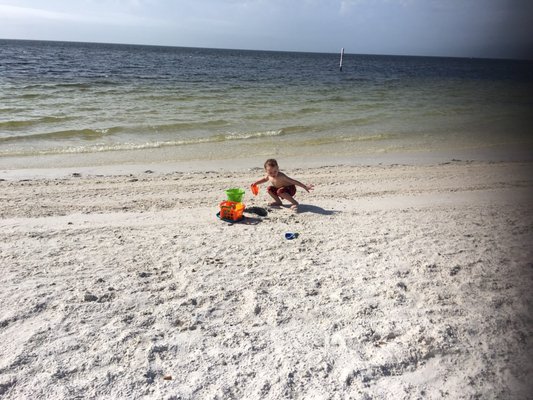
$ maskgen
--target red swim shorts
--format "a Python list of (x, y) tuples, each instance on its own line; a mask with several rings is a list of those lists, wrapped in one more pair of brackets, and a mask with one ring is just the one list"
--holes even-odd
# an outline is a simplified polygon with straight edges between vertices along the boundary
[(269, 186), (267, 189), (268, 192), (275, 195), (279, 196), (283, 193), (287, 193), (291, 196), (294, 196), (296, 193), (296, 186), (294, 185), (288, 185), (290, 186), (286, 186), (278, 188), (277, 188), (273, 186)]

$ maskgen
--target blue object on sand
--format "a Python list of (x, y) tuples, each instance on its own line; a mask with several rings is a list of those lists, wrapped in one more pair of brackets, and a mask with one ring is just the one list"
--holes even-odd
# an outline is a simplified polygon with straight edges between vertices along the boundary
[(298, 237), (298, 233), (288, 232), (286, 232), (285, 235), (285, 239), (290, 240), (294, 239)]

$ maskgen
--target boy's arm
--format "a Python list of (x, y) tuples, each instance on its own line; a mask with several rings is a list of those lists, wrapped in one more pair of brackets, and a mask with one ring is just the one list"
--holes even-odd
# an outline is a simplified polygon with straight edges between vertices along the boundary
[(290, 183), (296, 186), (298, 186), (304, 189), (308, 192), (314, 189), (314, 185), (310, 184), (311, 185), (306, 185), (294, 179), (287, 176), (285, 176)]
[(268, 182), (268, 177), (264, 177), (266, 178), (263, 178), (253, 183), (253, 185), (257, 185), (262, 184)]

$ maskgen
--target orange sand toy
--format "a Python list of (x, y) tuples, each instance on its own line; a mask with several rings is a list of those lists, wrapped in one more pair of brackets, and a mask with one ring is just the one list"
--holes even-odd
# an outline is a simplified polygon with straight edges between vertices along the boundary
[(251, 186), (251, 190), (254, 196), (258, 195), (259, 191), (259, 186), (252, 184)]
[(245, 204), (238, 202), (224, 201), (220, 203), (220, 219), (235, 221), (240, 221), (243, 217), (243, 212), (245, 208)]

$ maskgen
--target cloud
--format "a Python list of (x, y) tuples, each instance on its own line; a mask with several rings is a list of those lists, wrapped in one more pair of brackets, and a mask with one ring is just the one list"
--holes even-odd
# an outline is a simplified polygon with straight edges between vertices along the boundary
[(122, 26), (160, 26), (164, 24), (162, 20), (144, 17), (123, 13), (115, 13), (99, 14), (53, 11), (36, 8), (5, 5), (0, 5), (0, 21), (3, 19), (12, 20), (17, 20), (22, 23), (34, 21), (40, 21), (80, 23), (91, 24)]
[(340, 15), (346, 15), (352, 13), (352, 12), (362, 8), (368, 9), (373, 8), (379, 8), (387, 6), (397, 6), (406, 7), (415, 5), (418, 0), (342, 0), (338, 2), (339, 4), (339, 11)]
[(16, 19), (20, 19), (35, 18), (39, 19), (60, 20), (69, 20), (74, 19), (72, 15), (65, 13), (32, 8), (7, 5), (0, 5), (0, 13), (3, 18)]

